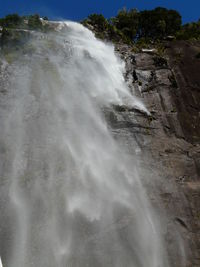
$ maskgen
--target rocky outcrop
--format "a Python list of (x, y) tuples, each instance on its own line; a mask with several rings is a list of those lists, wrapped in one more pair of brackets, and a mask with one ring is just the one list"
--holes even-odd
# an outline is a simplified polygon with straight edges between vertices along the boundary
[[(194, 56), (200, 49), (198, 43), (190, 44), (186, 42), (172, 42), (164, 45), (166, 45), (166, 50), (165, 57), (161, 57), (155, 53), (134, 53), (131, 47), (124, 45), (120, 45), (116, 46), (116, 50), (125, 61), (126, 65), (126, 70), (125, 77), (129, 86), (133, 93), (142, 98), (151, 114), (150, 116), (144, 114), (137, 110), (131, 110), (125, 107), (115, 107), (115, 111), (109, 111), (108, 118), (112, 127), (113, 134), (124, 143), (130, 153), (135, 153), (140, 156), (140, 164), (142, 172), (143, 181), (147, 186), (147, 191), (154, 207), (158, 209), (166, 219), (163, 222), (163, 231), (171, 261), (171, 266), (178, 267), (186, 266), (189, 267), (196, 267), (200, 266), (200, 77), (199, 73), (200, 67), (200, 60)], [(133, 147), (136, 148), (133, 152)]]

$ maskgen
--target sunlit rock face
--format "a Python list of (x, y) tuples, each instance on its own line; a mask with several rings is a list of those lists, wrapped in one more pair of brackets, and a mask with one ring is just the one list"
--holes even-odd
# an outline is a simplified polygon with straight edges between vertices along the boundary
[[(139, 97), (141, 97), (152, 116), (148, 117), (140, 112), (133, 111), (127, 108), (114, 110), (117, 115), (112, 115), (115, 137), (126, 136), (125, 146), (129, 149), (133, 141), (132, 137), (134, 134), (136, 142), (140, 149), (137, 149), (138, 157), (140, 157), (140, 177), (146, 177), (144, 180), (148, 192), (149, 198), (160, 214), (164, 212), (167, 220), (167, 224), (164, 230), (170, 262), (172, 266), (180, 266), (199, 267), (199, 261), (200, 223), (199, 217), (200, 195), (200, 184), (199, 180), (200, 174), (200, 119), (199, 115), (200, 109), (200, 96), (199, 92), (200, 78), (199, 74), (200, 62), (196, 56), (197, 52), (200, 47), (200, 42), (175, 41), (177, 42), (164, 42), (165, 51), (162, 56), (156, 53), (142, 52), (134, 53), (131, 46), (123, 45), (117, 45), (116, 50), (126, 63), (126, 73), (125, 77), (129, 85)], [(181, 250), (186, 252), (185, 261), (182, 253), (180, 253)], [(182, 241), (177, 245), (177, 240), (181, 237)]]
[[(124, 80), (125, 64), (115, 55), (113, 46), (97, 40), (91, 32), (78, 24), (70, 22), (55, 24), (56, 32), (46, 34), (35, 32), (28, 32), (31, 36), (20, 51), (5, 51), (1, 66), (0, 131), (0, 209), (1, 213), (0, 230), (0, 252), (4, 266), (17, 267), (29, 267), (33, 266), (48, 267), (63, 267), (67, 266), (80, 267), (169, 267), (168, 254), (164, 240), (164, 234), (167, 223), (165, 215), (153, 208), (148, 195), (154, 191), (143, 186), (150, 176), (141, 165), (141, 146), (138, 145), (136, 136), (131, 131), (127, 134), (126, 129), (134, 127), (136, 118), (134, 112), (137, 112), (146, 118), (151, 118), (150, 113), (135, 95), (134, 88), (127, 85)], [(120, 126), (115, 123), (122, 108), (129, 110), (132, 122)], [(149, 129), (139, 127), (145, 131)], [(128, 149), (125, 145), (129, 142)], [(182, 257), (184, 252), (180, 250)]]

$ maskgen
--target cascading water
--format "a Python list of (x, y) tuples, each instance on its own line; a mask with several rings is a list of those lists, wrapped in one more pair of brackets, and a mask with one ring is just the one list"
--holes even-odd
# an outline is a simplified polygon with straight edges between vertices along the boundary
[(43, 35), (36, 33), (29, 45), (32, 50), (12, 64), (7, 93), (0, 100), (1, 186), (1, 192), (8, 192), (8, 197), (1, 193), (1, 199), (5, 200), (1, 205), (2, 221), (6, 238), (0, 240), (4, 267), (109, 267), (168, 267), (157, 223), (141, 185), (135, 161), (124, 153), (111, 133), (104, 117), (103, 108), (123, 104), (135, 106), (145, 110), (143, 106), (128, 90), (123, 77), (124, 65), (114, 53), (114, 47), (97, 40), (91, 32), (76, 22), (57, 23), (59, 32)]

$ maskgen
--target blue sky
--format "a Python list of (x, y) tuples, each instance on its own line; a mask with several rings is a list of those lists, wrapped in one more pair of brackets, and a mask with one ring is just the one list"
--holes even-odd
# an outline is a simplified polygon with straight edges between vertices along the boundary
[(114, 16), (118, 10), (126, 6), (128, 8), (136, 8), (140, 10), (147, 9), (151, 9), (155, 7), (160, 6), (178, 10), (181, 14), (183, 18), (183, 22), (197, 21), (200, 17), (200, 0), (124, 0), (126, 1), (118, 0), (0, 0), (0, 18), (7, 14), (16, 12), (22, 15), (30, 14), (35, 13), (39, 13), (43, 16), (45, 15), (52, 19), (63, 19), (80, 20), (84, 18), (88, 15), (92, 13), (102, 13), (104, 16), (109, 17)]

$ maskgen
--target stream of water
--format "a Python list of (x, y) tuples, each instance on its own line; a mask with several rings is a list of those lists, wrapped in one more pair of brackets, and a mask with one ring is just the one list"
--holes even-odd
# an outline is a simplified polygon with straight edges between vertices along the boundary
[(124, 64), (115, 54), (113, 46), (97, 40), (91, 32), (79, 24), (71, 22), (58, 23), (58, 32), (44, 35), (35, 34), (29, 45), (30, 52), (12, 64), (12, 72), (9, 77), (7, 92), (0, 100), (0, 139), (1, 215), (1, 226), (4, 232), (1, 236), (0, 252), (4, 267), (168, 267), (157, 221), (141, 184), (139, 172), (134, 161), (126, 155), (113, 137), (105, 119), (103, 108), (115, 105), (130, 105), (147, 112), (143, 104), (130, 93), (123, 76)]

